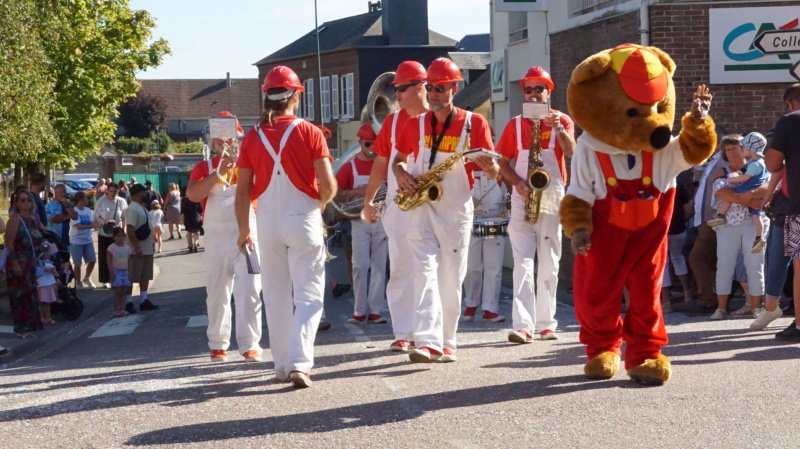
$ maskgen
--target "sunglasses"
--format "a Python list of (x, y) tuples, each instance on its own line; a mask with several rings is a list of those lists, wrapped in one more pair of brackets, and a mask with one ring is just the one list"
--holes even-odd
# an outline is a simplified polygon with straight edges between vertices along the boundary
[(443, 93), (448, 90), (452, 89), (452, 84), (451, 86), (439, 85), (426, 84), (425, 87), (426, 91), (429, 92), (435, 91), (437, 93)]
[(29, 198), (25, 197), (21, 197), (17, 199), (17, 202), (21, 203), (25, 203), (25, 202), (29, 203), (33, 201)]
[(527, 95), (529, 95), (535, 92), (535, 93), (540, 94), (544, 92), (547, 88), (542, 86), (536, 86), (534, 87), (525, 87), (523, 91)]
[(395, 91), (402, 93), (406, 92), (409, 88), (415, 86), (419, 84), (422, 84), (422, 82), (414, 82), (416, 83), (412, 83), (399, 86), (395, 86)]
[(365, 141), (363, 144), (364, 147), (369, 148), (372, 146), (373, 142), (369, 141)]

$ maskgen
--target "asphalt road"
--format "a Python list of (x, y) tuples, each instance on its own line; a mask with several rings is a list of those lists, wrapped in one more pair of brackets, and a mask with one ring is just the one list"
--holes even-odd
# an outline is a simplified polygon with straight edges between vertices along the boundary
[[(506, 342), (507, 323), (461, 323), (459, 361), (448, 364), (415, 365), (386, 349), (392, 340), (391, 325), (350, 325), (343, 322), (352, 312), (352, 292), (337, 300), (326, 298), (326, 312), (334, 328), (317, 336), (313, 388), (295, 391), (289, 385), (275, 382), (268, 350), (263, 363), (246, 363), (234, 352), (226, 363), (209, 362), (204, 326), (203, 254), (184, 254), (182, 241), (166, 242), (166, 252), (156, 260), (161, 270), (149, 297), (162, 308), (156, 312), (139, 313), (112, 327), (110, 301), (101, 290), (83, 294), (91, 304), (82, 320), (46, 332), (34, 346), (18, 346), (0, 373), (0, 448), (97, 448), (139, 446), (180, 447), (320, 447), (443, 448), (502, 447), (569, 448), (799, 447), (797, 394), (800, 348), (775, 342), (773, 334), (790, 323), (785, 317), (763, 332), (748, 331), (749, 320), (708, 321), (706, 317), (667, 316), (671, 342), (664, 350), (674, 365), (674, 378), (663, 387), (640, 387), (621, 373), (609, 381), (587, 381), (583, 376), (584, 351), (578, 341), (573, 309), (560, 303), (558, 315), (561, 340), (518, 346)], [(338, 279), (345, 279), (343, 257), (330, 264)], [(510, 300), (501, 300), (501, 312), (510, 317)], [(265, 327), (263, 347), (269, 346)]]

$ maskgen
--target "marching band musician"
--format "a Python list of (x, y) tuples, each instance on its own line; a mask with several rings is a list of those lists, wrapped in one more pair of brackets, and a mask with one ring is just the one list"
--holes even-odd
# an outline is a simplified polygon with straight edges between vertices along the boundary
[[(467, 251), (471, 230), (473, 210), (471, 195), (473, 164), (466, 164), (460, 158), (444, 175), (440, 183), (443, 193), (439, 202), (422, 204), (409, 212), (411, 221), (408, 237), (413, 257), (414, 277), (414, 308), (413, 331), (416, 347), (409, 355), (411, 361), (417, 363), (440, 361), (451, 362), (456, 360), (456, 332), (461, 310), (461, 288), (466, 271)], [(426, 90), (431, 111), (409, 119), (399, 137), (398, 152), (391, 164), (399, 187), (409, 196), (417, 190), (416, 178), (463, 149), (469, 139), (471, 148), (493, 149), (490, 126), (482, 116), (454, 107), (452, 102), (462, 78), (460, 70), (450, 59), (438, 58), (428, 67)], [(493, 159), (482, 157), (477, 159), (477, 163), (492, 180), (496, 177), (499, 168)], [(409, 163), (411, 153), (416, 157)]]
[[(381, 316), (386, 280), (386, 265), (388, 256), (387, 239), (382, 223), (366, 223), (358, 219), (352, 219), (352, 272), (354, 295), (354, 313), (347, 323), (354, 324), (382, 324), (388, 321)], [(364, 123), (357, 132), (361, 149), (357, 156), (339, 170), (336, 176), (339, 190), (336, 197), (339, 202), (345, 202), (365, 193), (376, 154), (372, 150), (377, 137), (369, 123)]]
[[(226, 361), (231, 334), (231, 293), (234, 297), (236, 314), (236, 337), (239, 353), (248, 361), (262, 361), (262, 350), (259, 344), (262, 335), (261, 314), (262, 304), (259, 294), (261, 290), (261, 280), (259, 276), (248, 274), (246, 260), (237, 247), (236, 234), (230, 232), (236, 221), (235, 213), (236, 177), (234, 154), (224, 146), (233, 144), (232, 139), (226, 142), (218, 138), (212, 138), (208, 145), (218, 155), (211, 159), (197, 163), (190, 174), (187, 191), (188, 200), (203, 203), (206, 242), (205, 255), (208, 327), (207, 332), (212, 361)], [(250, 223), (255, 224), (255, 213), (252, 209), (249, 214)], [(240, 138), (243, 130), (236, 119), (237, 133)], [(231, 112), (221, 111), (217, 116), (231, 116)], [(255, 242), (257, 234), (253, 233), (250, 238)]]
[[(525, 205), (531, 190), (527, 183), (532, 121), (521, 116), (513, 117), (506, 126), (498, 142), (498, 151), (502, 156), (499, 162), (501, 175), (513, 186), (517, 194), (512, 196), (512, 210), (508, 231), (514, 259), (513, 280), (512, 327), (508, 340), (517, 343), (531, 343), (537, 332), (542, 340), (557, 340), (555, 312), (559, 264), (562, 250), (561, 236), (562, 230), (558, 214), (559, 203), (564, 196), (567, 179), (565, 156), (571, 157), (575, 146), (573, 120), (568, 116), (550, 108), (550, 116), (540, 121), (541, 160), (550, 177), (550, 184), (542, 194), (539, 219), (535, 224), (525, 221)], [(550, 74), (539, 66), (530, 68), (520, 83), (525, 101), (547, 102), (554, 87)], [(534, 256), (538, 256), (538, 276), (534, 283)], [(511, 165), (512, 158), (515, 162), (513, 169)]]
[[(410, 117), (419, 115), (429, 111), (425, 91), (426, 69), (417, 61), (405, 61), (398, 66), (394, 80), (395, 96), (401, 109), (389, 115), (384, 121), (374, 146), (377, 156), (374, 162), (365, 196), (364, 216), (366, 221), (373, 222), (378, 221), (378, 212), (373, 201), (382, 182), (387, 181), (386, 209), (381, 219), (388, 239), (390, 266), (390, 276), (386, 289), (387, 302), (390, 312), (395, 340), (390, 346), (392, 352), (405, 352), (414, 348), (412, 328), (413, 324), (414, 308), (413, 261), (407, 235), (409, 231), (411, 214), (401, 211), (391, 199), (398, 186), (394, 172), (386, 170), (397, 153), (397, 145), (398, 137)], [(412, 162), (414, 156), (410, 154), (409, 158)]]
[(314, 342), (323, 309), (325, 248), (323, 233), (322, 209), (336, 194), (336, 182), (331, 169), (331, 157), (324, 137), (319, 128), (295, 116), (303, 86), (294, 71), (284, 66), (277, 66), (267, 74), (262, 91), (266, 93), (262, 116), (258, 125), (247, 133), (242, 142), (238, 164), (238, 186), (236, 194), (236, 214), (239, 230), (238, 246), (254, 251), (249, 216), (252, 201), (258, 200), (257, 223), (262, 285), (269, 286), (262, 291), (276, 376), (279, 381), (290, 380), (297, 389), (311, 386), (310, 371), (313, 365)]
[[(464, 282), (466, 308), (464, 312), (463, 321), (470, 322), (474, 320), (478, 306), (482, 305), (483, 313), (483, 320), (497, 323), (504, 321), (505, 317), (499, 314), (499, 298), (501, 286), (505, 238), (483, 238), (479, 236), (471, 235), (468, 253), (467, 271)], [(473, 172), (474, 182), (472, 197), (476, 219), (496, 219), (505, 215), (505, 209), (502, 203), (505, 197), (503, 183), (499, 180), (493, 180), (482, 170), (476, 168)]]

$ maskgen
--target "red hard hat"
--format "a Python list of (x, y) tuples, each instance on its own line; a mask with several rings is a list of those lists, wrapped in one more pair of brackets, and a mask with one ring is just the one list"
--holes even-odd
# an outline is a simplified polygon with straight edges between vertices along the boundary
[(526, 81), (530, 79), (540, 80), (545, 83), (551, 92), (554, 88), (554, 84), (551, 77), (549, 73), (541, 67), (535, 66), (529, 69), (523, 78), (520, 82), (520, 88), (524, 89)]
[(395, 81), (390, 84), (395, 85), (401, 85), (416, 81), (425, 81), (427, 77), (427, 73), (423, 65), (415, 61), (405, 61), (400, 64), (396, 70)]
[(276, 66), (269, 72), (265, 78), (263, 87), (261, 92), (265, 92), (269, 89), (282, 87), (285, 88), (292, 88), (298, 91), (304, 91), (304, 89), (299, 78), (293, 70), (285, 66)]
[[(228, 111), (222, 111), (216, 114), (218, 116), (233, 116), (233, 114)], [(240, 133), (244, 132), (237, 118), (236, 121), (237, 131)]]
[(375, 141), (377, 138), (377, 136), (369, 123), (362, 124), (357, 133), (357, 137), (358, 137), (366, 141)]
[(433, 61), (428, 69), (427, 74), (428, 74), (427, 79), (428, 83), (442, 83), (463, 81), (460, 70), (452, 60), (445, 58), (438, 58)]

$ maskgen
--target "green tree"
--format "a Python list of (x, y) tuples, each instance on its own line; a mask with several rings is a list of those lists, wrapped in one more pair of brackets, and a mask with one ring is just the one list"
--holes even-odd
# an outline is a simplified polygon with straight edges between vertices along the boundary
[(161, 96), (140, 91), (138, 94), (130, 98), (119, 107), (119, 117), (118, 124), (125, 129), (125, 135), (132, 137), (146, 137), (158, 130), (166, 130), (168, 124), (167, 111), (167, 103)]
[(3, 23), (0, 27), (0, 168), (8, 168), (12, 162), (20, 160), (35, 161), (38, 156), (56, 145), (56, 136), (50, 120), (49, 114), (54, 102), (53, 83), (51, 72), (44, 49), (51, 29), (48, 18), (40, 13), (35, 0), (0, 0), (0, 15), (3, 19)]

